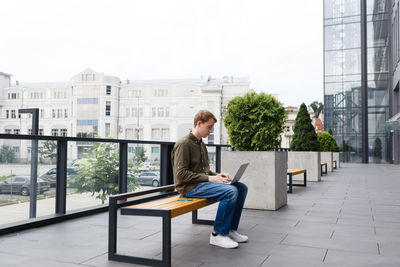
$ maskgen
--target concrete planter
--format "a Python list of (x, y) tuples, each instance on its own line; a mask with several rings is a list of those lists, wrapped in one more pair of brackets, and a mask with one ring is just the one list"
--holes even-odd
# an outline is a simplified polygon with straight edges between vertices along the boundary
[[(321, 170), (320, 166), (321, 162), (321, 152), (307, 151), (289, 151), (288, 154), (288, 169), (307, 169), (307, 181), (317, 182), (321, 180)], [(303, 181), (303, 175), (295, 175), (292, 180), (299, 180)]]
[(333, 160), (336, 160), (337, 168), (340, 168), (340, 161), (339, 152), (333, 152)]
[(333, 171), (333, 152), (321, 152), (321, 163), (327, 163), (327, 170), (331, 172)]
[(250, 164), (241, 180), (244, 183), (248, 186), (248, 194), (244, 207), (250, 209), (273, 210), (277, 210), (281, 207), (287, 204), (287, 162), (288, 156), (287, 152), (250, 151), (223, 151), (221, 157), (221, 171), (234, 175), (241, 164), (249, 162)]

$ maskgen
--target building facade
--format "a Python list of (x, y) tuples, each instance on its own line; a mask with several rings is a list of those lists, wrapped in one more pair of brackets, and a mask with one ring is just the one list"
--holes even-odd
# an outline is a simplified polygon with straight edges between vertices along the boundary
[[(193, 125), (194, 114), (201, 109), (210, 110), (218, 119), (213, 132), (205, 141), (209, 143), (227, 144), (228, 140), (222, 119), (228, 101), (234, 97), (248, 92), (250, 84), (248, 78), (231, 77), (170, 80), (122, 81), (117, 77), (107, 75), (88, 69), (72, 77), (70, 82), (60, 83), (10, 84), (10, 74), (0, 73), (0, 132), (11, 134), (31, 134), (31, 120), (28, 114), (19, 114), (18, 110), (24, 108), (39, 108), (39, 135), (91, 137), (97, 136), (124, 139), (164, 141), (175, 141), (189, 132)], [(3, 143), (13, 148), (16, 158), (27, 159), (30, 151), (30, 141), (3, 140)], [(69, 157), (74, 159), (80, 156), (90, 144), (83, 142), (78, 142), (69, 146)], [(146, 154), (152, 160), (156, 160), (159, 155), (159, 146), (153, 146), (147, 145)], [(129, 153), (133, 153), (133, 147), (128, 147)]]
[(400, 76), (397, 72), (397, 65), (400, 46), (397, 41), (399, 37), (398, 1), (380, 0), (324, 0), (324, 124), (326, 129), (330, 128), (333, 132), (342, 155), (342, 160), (346, 162), (373, 162), (380, 163), (386, 162), (399, 163), (399, 136), (398, 131), (392, 127), (395, 123), (389, 124), (390, 119), (399, 112), (399, 100), (398, 87)]

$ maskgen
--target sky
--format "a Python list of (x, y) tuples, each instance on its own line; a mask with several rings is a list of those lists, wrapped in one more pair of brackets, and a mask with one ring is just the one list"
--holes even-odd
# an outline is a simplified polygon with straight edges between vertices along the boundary
[(286, 106), (299, 106), (303, 101), (307, 105), (316, 100), (323, 101), (323, 0), (288, 0), (284, 1), (250, 0), (86, 0), (2, 0), (0, 11), (0, 71), (13, 75), (13, 81), (17, 80), (21, 83), (40, 82), (67, 82), (76, 74), (88, 68), (108, 75), (117, 76), (122, 80), (171, 79), (232, 76), (237, 77), (248, 77), (250, 81), (250, 88), (258, 92), (277, 94), (279, 100)]

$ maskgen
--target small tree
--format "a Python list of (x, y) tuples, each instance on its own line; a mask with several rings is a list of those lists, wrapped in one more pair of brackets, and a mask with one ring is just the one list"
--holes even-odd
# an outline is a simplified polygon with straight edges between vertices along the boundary
[[(87, 158), (76, 160), (73, 165), (77, 168), (77, 177), (75, 178), (74, 185), (77, 188), (78, 192), (91, 192), (93, 197), (96, 193), (97, 194), (96, 198), (100, 199), (104, 203), (108, 196), (114, 194), (118, 193), (119, 185), (118, 187), (119, 167), (119, 150), (115, 144), (109, 143), (95, 143), (93, 151), (94, 155), (90, 153), (86, 153), (84, 154)], [(129, 160), (128, 165), (128, 190), (132, 191), (139, 186), (134, 175), (138, 172), (136, 158), (134, 158)]]
[(48, 140), (47, 140), (44, 142), (42, 147), (39, 147), (39, 151), (40, 157), (41, 160), (46, 158), (50, 159), (50, 164), (52, 164), (52, 160), (56, 158), (57, 156), (57, 146), (56, 142)]
[(319, 131), (321, 132), (317, 132), (318, 139), (320, 143), (320, 147), (321, 151), (328, 152), (338, 152), (339, 150), (339, 149), (333, 136), (327, 132), (323, 131)]
[(382, 143), (380, 139), (381, 138), (376, 138), (374, 142), (373, 156), (378, 158), (381, 159), (382, 155)]
[(320, 114), (323, 110), (323, 108), (324, 106), (322, 102), (315, 101), (311, 103), (310, 106), (313, 110), (315, 114), (314, 117), (317, 118), (318, 118)]
[(262, 93), (248, 93), (241, 97), (239, 96), (229, 101), (227, 108), (227, 112), (224, 118), (224, 122), (232, 147), (237, 150), (244, 151), (263, 151), (272, 150), (280, 145), (279, 135), (284, 131), (284, 121), (287, 115), (283, 105), (276, 100), (273, 96)]
[(0, 162), (12, 163), (13, 162), (15, 158), (15, 154), (13, 150), (10, 146), (4, 145), (3, 145), (0, 150)]
[(294, 151), (320, 151), (320, 144), (317, 137), (316, 133), (306, 106), (304, 103), (302, 103), (298, 112), (293, 129), (294, 132), (293, 139), (290, 145), (290, 149)]
[(332, 132), (331, 128), (329, 128), (328, 133), (333, 136), (333, 132)]

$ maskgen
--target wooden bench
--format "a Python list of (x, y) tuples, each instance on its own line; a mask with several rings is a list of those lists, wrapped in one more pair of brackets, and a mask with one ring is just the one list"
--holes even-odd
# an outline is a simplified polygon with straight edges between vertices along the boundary
[[(287, 185), (289, 186), (288, 193), (292, 193), (292, 187), (295, 186), (300, 186), (305, 187), (307, 186), (306, 175), (306, 169), (289, 169), (287, 170), (287, 174), (289, 177), (289, 182)], [(300, 174), (303, 173), (304, 175), (304, 180), (303, 184), (294, 184), (293, 181), (293, 176), (296, 175)]]
[[(327, 163), (321, 163), (321, 177), (323, 174), (327, 174)], [(323, 170), (323, 166), (325, 166), (325, 171)]]
[(337, 161), (335, 160), (333, 160), (333, 168), (336, 169), (337, 169)]
[[(173, 185), (171, 186), (165, 186), (140, 192), (132, 193), (128, 193), (111, 196), (109, 202), (109, 238), (108, 259), (110, 260), (131, 263), (155, 266), (171, 266), (171, 218), (190, 212), (192, 212), (192, 224), (199, 224), (214, 225), (214, 220), (202, 220), (198, 219), (198, 209), (217, 202), (209, 199), (191, 198), (191, 201), (178, 201), (179, 196)], [(149, 194), (153, 194), (153, 196), (147, 197), (134, 201), (119, 203), (125, 207), (121, 207), (121, 215), (151, 216), (156, 217), (162, 217), (162, 258), (161, 260), (117, 254), (117, 210), (119, 206), (118, 200), (125, 200), (129, 198), (141, 196)]]

